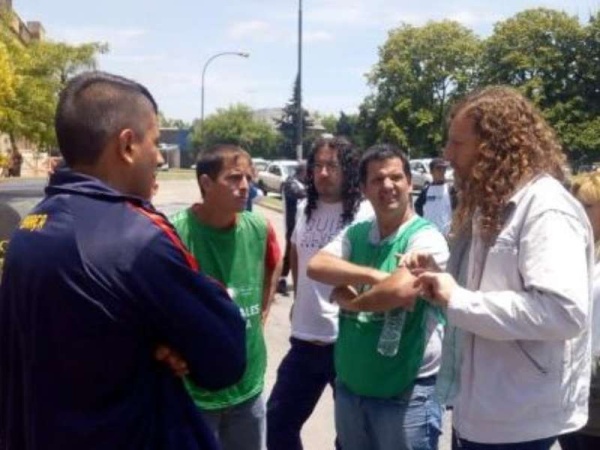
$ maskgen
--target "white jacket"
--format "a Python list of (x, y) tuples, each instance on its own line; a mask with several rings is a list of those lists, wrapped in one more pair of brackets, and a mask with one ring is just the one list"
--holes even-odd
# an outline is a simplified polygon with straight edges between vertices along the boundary
[(546, 175), (534, 180), (516, 193), (509, 204), (505, 225), (486, 255), (480, 239), (473, 237), (468, 272), (473, 272), (472, 261), (485, 261), (478, 285), (455, 288), (447, 311), (449, 323), (463, 330), (459, 391), (454, 401), (453, 422), (459, 438), (481, 443), (510, 443), (534, 440), (558, 435), (579, 429), (586, 423), (590, 373), (590, 327), (591, 293), (594, 265), (594, 246), (591, 228), (582, 207), (556, 180)]

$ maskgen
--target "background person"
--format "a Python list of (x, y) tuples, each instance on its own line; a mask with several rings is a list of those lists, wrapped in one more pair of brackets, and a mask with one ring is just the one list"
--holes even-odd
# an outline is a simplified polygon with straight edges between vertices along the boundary
[(283, 267), (281, 275), (277, 285), (277, 293), (288, 296), (287, 278), (290, 271), (290, 260), (291, 240), (297, 218), (298, 202), (306, 197), (306, 164), (302, 162), (295, 168), (294, 173), (285, 180), (283, 187), (283, 195), (285, 226), (285, 233), (286, 243), (283, 261)]
[(571, 182), (571, 192), (583, 205), (592, 227), (595, 244), (595, 259), (593, 289), (593, 303), (591, 320), (592, 334), (592, 374), (588, 409), (589, 413), (588, 421), (585, 427), (578, 431), (558, 437), (562, 450), (591, 450), (600, 449), (600, 265), (599, 261), (600, 251), (600, 171), (578, 175)]
[(456, 204), (456, 194), (455, 190), (446, 180), (446, 170), (449, 163), (442, 158), (433, 158), (430, 164), (430, 171), (432, 175), (432, 182), (426, 185), (421, 191), (414, 204), (416, 213), (433, 223), (441, 231), (444, 236), (448, 236), (450, 229), (452, 218), (452, 212)]

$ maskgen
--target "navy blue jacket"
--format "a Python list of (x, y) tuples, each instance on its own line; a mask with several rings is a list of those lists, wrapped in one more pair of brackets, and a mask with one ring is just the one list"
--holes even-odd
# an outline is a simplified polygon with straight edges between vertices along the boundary
[(62, 169), (52, 176), (45, 198), (22, 222), (10, 241), (0, 291), (0, 450), (87, 450), (214, 449), (218, 446), (186, 391), (181, 380), (162, 364), (155, 361), (154, 354), (157, 344), (166, 344), (181, 353), (188, 364), (193, 382), (208, 389), (221, 389), (237, 381), (245, 370), (245, 323), (222, 287), (197, 271), (196, 261), (186, 250), (168, 221), (148, 203), (134, 197), (126, 197), (93, 178)]

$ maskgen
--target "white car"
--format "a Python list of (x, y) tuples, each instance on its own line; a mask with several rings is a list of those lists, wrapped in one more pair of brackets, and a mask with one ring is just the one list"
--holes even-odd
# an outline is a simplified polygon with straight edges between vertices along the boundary
[[(432, 182), (432, 176), (430, 170), (430, 164), (433, 158), (426, 158), (422, 159), (416, 159), (410, 160), (410, 168), (412, 176), (412, 184), (414, 190), (422, 190), (425, 185)], [(453, 169), (449, 167), (446, 170), (446, 181), (453, 183)]]
[(294, 173), (299, 164), (297, 161), (289, 160), (278, 160), (270, 163), (264, 171), (259, 172), (258, 177), (258, 186), (265, 192), (275, 192), (281, 194), (282, 186), (283, 182), (291, 175)]

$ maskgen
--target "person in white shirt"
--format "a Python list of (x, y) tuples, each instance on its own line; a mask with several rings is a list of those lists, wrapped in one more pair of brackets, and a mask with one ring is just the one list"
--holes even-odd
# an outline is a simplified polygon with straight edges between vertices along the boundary
[(290, 256), (294, 294), (294, 302), (291, 317), (291, 348), (282, 361), (278, 371), (277, 379), (267, 405), (267, 449), (272, 450), (294, 450), (303, 449), (300, 434), (302, 427), (313, 411), (326, 386), (333, 385), (335, 378), (333, 351), (338, 331), (338, 306), (328, 300), (333, 287), (314, 282), (306, 276), (306, 267), (311, 257), (334, 238), (344, 227), (356, 220), (361, 220), (372, 216), (373, 212), (368, 202), (361, 201), (358, 172), (358, 155), (352, 144), (344, 138), (322, 138), (317, 141), (307, 161), (307, 198), (299, 204), (297, 221), (292, 237)]
[(447, 267), (448, 273), (437, 271), (433, 259), (421, 254), (408, 255), (404, 261), (418, 276), (422, 291), (431, 302), (445, 309), (449, 326), (446, 331), (437, 388), (441, 400), (453, 406), (454, 444), (462, 449), (549, 450), (559, 436), (579, 429), (587, 423), (590, 374), (590, 321), (592, 280), (594, 268), (594, 242), (590, 225), (582, 206), (564, 187), (564, 155), (555, 133), (532, 103), (513, 88), (493, 86), (471, 93), (451, 110), (448, 140), (444, 155), (453, 167), (459, 199), (452, 226), (451, 254)]
[(456, 197), (454, 188), (446, 180), (446, 170), (449, 163), (442, 158), (433, 158), (430, 164), (430, 170), (432, 177), (432, 182), (424, 187), (415, 201), (415, 209), (416, 213), (434, 224), (445, 237), (449, 235), (452, 217), (452, 212), (455, 206)]

